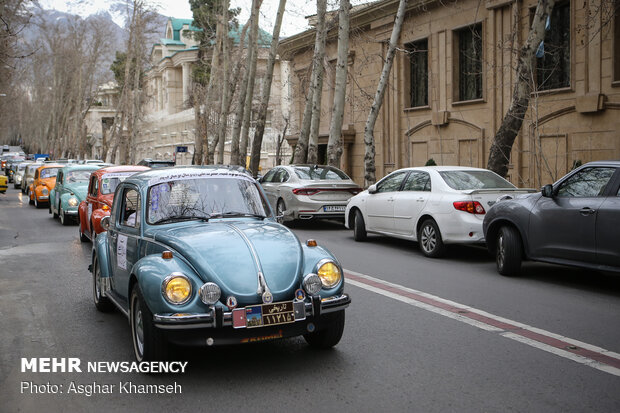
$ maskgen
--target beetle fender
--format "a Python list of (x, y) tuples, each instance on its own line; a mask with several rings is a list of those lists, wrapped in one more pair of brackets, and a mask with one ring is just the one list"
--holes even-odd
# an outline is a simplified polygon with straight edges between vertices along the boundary
[[(145, 257), (136, 262), (133, 267), (131, 273), (138, 283), (142, 292), (144, 298), (151, 312), (156, 313), (187, 312), (203, 312), (208, 310), (207, 306), (203, 304), (199, 297), (198, 290), (204, 283), (190, 267), (182, 260), (178, 258), (167, 259), (163, 259), (160, 254), (154, 254)], [(178, 272), (183, 274), (189, 278), (192, 285), (192, 295), (189, 301), (182, 305), (175, 305), (168, 303), (162, 294), (162, 284), (165, 278), (173, 272)], [(128, 287), (131, 288), (131, 281)]]
[(101, 226), (101, 219), (105, 217), (110, 215), (109, 211), (104, 211), (101, 209), (97, 209), (93, 211), (91, 215), (91, 219), (93, 224), (94, 230), (97, 234), (104, 232), (104, 230)]
[(81, 232), (87, 232), (88, 228), (86, 227), (87, 223), (87, 204), (84, 200), (78, 205), (78, 209), (79, 223)]
[(97, 237), (95, 241), (93, 252), (93, 264), (95, 256), (96, 256), (99, 264), (101, 273), (100, 272), (101, 278), (110, 277), (110, 262), (107, 245), (108, 241), (107, 232), (104, 232)]

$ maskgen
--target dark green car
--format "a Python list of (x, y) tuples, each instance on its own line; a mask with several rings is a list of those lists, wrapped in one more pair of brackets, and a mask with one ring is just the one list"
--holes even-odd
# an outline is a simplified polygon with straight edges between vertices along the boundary
[(54, 218), (59, 217), (62, 225), (67, 225), (78, 220), (78, 207), (81, 201), (86, 198), (88, 185), (91, 172), (100, 169), (101, 165), (78, 165), (72, 164), (60, 169), (57, 174), (55, 188), (50, 192), (49, 205), (49, 212)]

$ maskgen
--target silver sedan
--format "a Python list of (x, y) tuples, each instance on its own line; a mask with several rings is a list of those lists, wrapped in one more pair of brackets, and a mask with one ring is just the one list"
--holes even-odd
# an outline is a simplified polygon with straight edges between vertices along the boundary
[(272, 206), (275, 207), (276, 215), (282, 216), (284, 221), (336, 218), (337, 219), (344, 219), (344, 214), (348, 200), (363, 190), (342, 171), (333, 167), (321, 165), (289, 165), (287, 166), (278, 166), (270, 170), (260, 181)]

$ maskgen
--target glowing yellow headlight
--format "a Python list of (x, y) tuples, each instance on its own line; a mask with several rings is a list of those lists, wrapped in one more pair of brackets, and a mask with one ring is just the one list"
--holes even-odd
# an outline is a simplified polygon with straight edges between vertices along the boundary
[(178, 275), (178, 276), (173, 275), (169, 277), (164, 281), (163, 290), (165, 298), (172, 304), (182, 304), (186, 302), (190, 297), (192, 289), (191, 284), (188, 279), (183, 276)]
[(73, 207), (78, 205), (78, 202), (76, 198), (72, 197), (68, 200), (68, 205)]
[(317, 273), (322, 283), (325, 288), (332, 288), (340, 282), (341, 278), (341, 273), (337, 265), (333, 262), (327, 261), (320, 266)]

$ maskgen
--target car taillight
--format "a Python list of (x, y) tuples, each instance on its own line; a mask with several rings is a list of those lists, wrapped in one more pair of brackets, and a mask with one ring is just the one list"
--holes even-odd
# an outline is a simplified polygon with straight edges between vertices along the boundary
[(458, 210), (474, 214), (485, 214), (485, 210), (483, 206), (477, 201), (456, 201), (458, 202), (453, 202), (454, 208)]
[(313, 195), (319, 192), (321, 190), (314, 188), (295, 188), (297, 189), (293, 189), (292, 192), (297, 195)]

